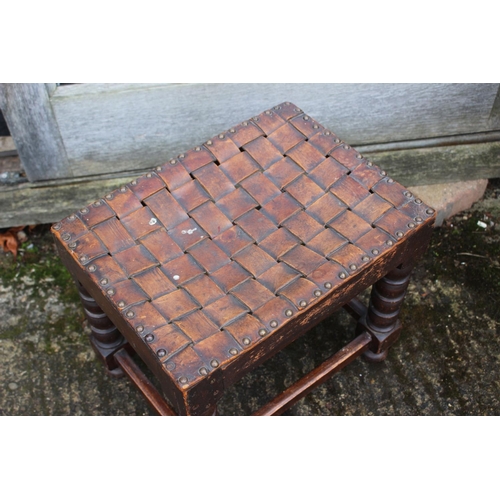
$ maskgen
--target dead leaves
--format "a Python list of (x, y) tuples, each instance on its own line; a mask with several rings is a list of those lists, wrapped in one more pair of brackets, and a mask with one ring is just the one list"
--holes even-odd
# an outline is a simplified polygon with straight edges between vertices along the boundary
[[(16, 259), (18, 253), (19, 243), (27, 242), (27, 237), (24, 229), (28, 226), (21, 226), (17, 227), (10, 228), (0, 234), (0, 248), (5, 252), (11, 252)], [(30, 230), (36, 226), (29, 226)]]

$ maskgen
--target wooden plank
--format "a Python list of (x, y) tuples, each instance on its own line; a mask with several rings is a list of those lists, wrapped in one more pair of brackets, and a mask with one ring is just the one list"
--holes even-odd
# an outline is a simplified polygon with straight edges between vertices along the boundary
[(137, 177), (135, 174), (133, 177), (124, 177), (109, 179), (88, 180), (78, 183), (61, 184), (54, 182), (43, 185), (36, 183), (26, 183), (16, 186), (0, 187), (0, 227), (8, 227), (55, 222), (63, 218), (103, 196), (109, 192)]
[(0, 84), (0, 105), (27, 175), (30, 181), (68, 177), (74, 176), (68, 163), (63, 143), (52, 111), (46, 86), (42, 84)]
[[(391, 177), (407, 186), (453, 182), (472, 179), (491, 178), (500, 177), (500, 141), (481, 144), (461, 145), (371, 153), (365, 155), (385, 169)], [(0, 186), (0, 227), (8, 227), (21, 225), (54, 222), (103, 196), (117, 187), (136, 178), (141, 172), (128, 173), (125, 177), (119, 174), (109, 174), (97, 177), (34, 183), (27, 183), (16, 186)]]
[(500, 177), (500, 141), (470, 145), (462, 145), (415, 149), (397, 151), (377, 152), (364, 155), (369, 159), (386, 170), (390, 176), (407, 186), (412, 186), (453, 182), (476, 179), (483, 179)]
[(103, 85), (82, 84), (56, 88), (51, 101), (74, 175), (88, 175), (106, 172), (119, 172), (134, 168), (151, 168), (222, 131), (278, 103), (288, 100), (301, 107), (321, 123), (330, 128), (348, 142), (355, 145), (370, 144), (483, 132), (495, 129), (489, 119), (499, 84), (173, 84), (135, 85), (129, 84)]

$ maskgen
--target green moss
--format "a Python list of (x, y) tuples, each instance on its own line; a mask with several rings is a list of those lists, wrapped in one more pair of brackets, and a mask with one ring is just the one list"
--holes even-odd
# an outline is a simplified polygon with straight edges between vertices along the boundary
[(11, 254), (0, 253), (0, 280), (4, 286), (25, 282), (30, 284), (30, 297), (34, 297), (43, 292), (47, 292), (55, 288), (64, 303), (77, 303), (79, 299), (77, 291), (71, 276), (57, 255), (51, 234), (47, 225), (40, 225), (29, 234), (29, 241), (21, 245), (17, 259)]

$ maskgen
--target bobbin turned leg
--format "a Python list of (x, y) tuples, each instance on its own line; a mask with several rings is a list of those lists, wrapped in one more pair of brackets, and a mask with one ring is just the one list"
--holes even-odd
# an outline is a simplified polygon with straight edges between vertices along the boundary
[(114, 354), (127, 343), (125, 339), (107, 316), (78, 280), (76, 280), (76, 283), (85, 314), (92, 332), (90, 338), (91, 344), (98, 357), (106, 367), (110, 375), (116, 377), (120, 377), (124, 375), (123, 371), (114, 358)]
[(414, 262), (410, 261), (402, 264), (393, 270), (373, 285), (367, 315), (358, 322), (358, 332), (367, 331), (372, 337), (372, 342), (369, 350), (365, 351), (364, 356), (367, 361), (378, 362), (385, 360), (389, 349), (397, 340), (401, 332), (402, 326), (398, 316), (405, 296)]

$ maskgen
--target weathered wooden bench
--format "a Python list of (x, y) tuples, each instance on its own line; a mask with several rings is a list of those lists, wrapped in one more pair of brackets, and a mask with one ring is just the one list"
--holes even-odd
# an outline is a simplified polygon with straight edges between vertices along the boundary
[[(61, 258), (77, 282), (92, 334), (92, 345), (112, 375), (126, 372), (160, 414), (212, 415), (225, 389), (342, 306), (358, 320), (355, 339), (256, 413), (262, 416), (282, 413), (304, 395), (362, 353), (371, 361), (382, 361), (402, 330), (398, 316), (414, 263), (428, 245), (435, 216), (435, 211), (292, 103), (283, 103), (218, 135), (62, 220), (52, 228)], [(133, 361), (136, 352), (156, 376), (164, 393), (160, 395)], [(363, 305), (356, 297), (373, 284), (369, 306)]]

